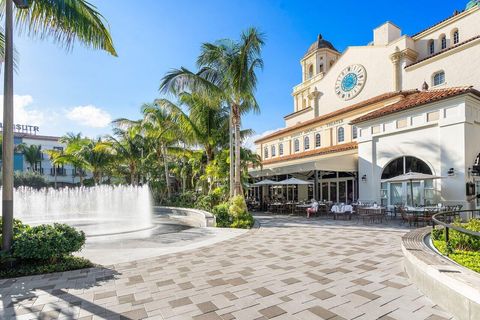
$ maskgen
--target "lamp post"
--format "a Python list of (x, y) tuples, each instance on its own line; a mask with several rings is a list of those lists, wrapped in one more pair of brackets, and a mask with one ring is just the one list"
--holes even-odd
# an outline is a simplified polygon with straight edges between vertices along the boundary
[(28, 9), (28, 0), (5, 0), (6, 7), (5, 14), (5, 43), (4, 62), (5, 66), (4, 71), (4, 99), (3, 122), (3, 146), (2, 169), (3, 176), (2, 199), (2, 249), (6, 252), (10, 251), (12, 243), (13, 233), (13, 172), (14, 168), (13, 164), (14, 152), (13, 114), (13, 1), (18, 9)]

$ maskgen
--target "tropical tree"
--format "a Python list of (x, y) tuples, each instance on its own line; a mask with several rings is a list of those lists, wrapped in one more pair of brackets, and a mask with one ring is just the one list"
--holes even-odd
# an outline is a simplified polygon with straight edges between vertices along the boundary
[(71, 165), (75, 168), (76, 175), (78, 175), (80, 181), (80, 185), (83, 186), (84, 182), (85, 173), (88, 168), (88, 163), (80, 152), (85, 145), (88, 144), (89, 140), (88, 138), (82, 137), (81, 133), (68, 133), (59, 139), (59, 142), (66, 144), (65, 151), (62, 156), (62, 161)]
[[(85, 0), (29, 0), (30, 5), (28, 9), (17, 10), (16, 15), (16, 23), (18, 28), (33, 37), (43, 39), (50, 36), (55, 42), (68, 49), (72, 48), (76, 41), (93, 48), (103, 50), (116, 57), (117, 55), (105, 18), (98, 12), (96, 7)], [(5, 36), (2, 31), (0, 34), (0, 54), (3, 59), (4, 53)], [(5, 7), (5, 0), (1, 0), (0, 4), (2, 15)]]
[(41, 159), (42, 159), (42, 155), (41, 146), (39, 145), (28, 145), (21, 143), (23, 144), (18, 145), (17, 148), (24, 156), (25, 160), (30, 166), (30, 171), (36, 171), (36, 166)]
[(49, 149), (51, 150), (45, 150), (45, 153), (49, 156), (50, 162), (51, 162), (54, 174), (54, 187), (57, 188), (57, 178), (58, 174), (57, 169), (58, 167), (67, 163), (67, 160), (64, 154), (63, 150), (53, 149)]
[(171, 198), (172, 194), (168, 164), (169, 151), (182, 151), (178, 146), (180, 141), (188, 139), (181, 131), (176, 120), (177, 120), (168, 110), (159, 107), (155, 104), (145, 104), (142, 108), (143, 117), (142, 125), (146, 139), (148, 139), (159, 164), (163, 162), (164, 172), (168, 198)]
[(227, 107), (223, 106), (221, 100), (205, 99), (199, 94), (183, 93), (179, 95), (179, 104), (177, 105), (167, 99), (157, 99), (155, 104), (168, 110), (172, 116), (178, 119), (178, 125), (184, 134), (184, 137), (192, 143), (202, 147), (205, 151), (208, 163), (213, 160), (216, 152), (228, 144), (229, 116)]
[(175, 69), (168, 73), (162, 80), (160, 87), (161, 92), (171, 92), (177, 94), (184, 92), (191, 92), (202, 93), (205, 97), (221, 96), (230, 110), (231, 124), (234, 140), (234, 155), (230, 157), (230, 161), (234, 168), (233, 181), (233, 195), (243, 195), (241, 180), (241, 140), (240, 131), (242, 115), (250, 111), (260, 111), (255, 97), (255, 93), (257, 81), (256, 70), (263, 67), (263, 61), (261, 57), (261, 49), (264, 43), (263, 36), (255, 28), (251, 28), (241, 34), (240, 41), (224, 40), (213, 43), (206, 43), (202, 45), (201, 52), (197, 60), (199, 71), (195, 73), (185, 68)]
[[(99, 149), (109, 153), (115, 157), (127, 171), (129, 176), (129, 182), (134, 186), (138, 185), (140, 180), (139, 171), (146, 155), (145, 140), (141, 133), (142, 128), (139, 122), (132, 122), (131, 126), (125, 127), (124, 125), (114, 128), (114, 134), (107, 137), (105, 142), (98, 146)], [(120, 126), (120, 121), (118, 120), (113, 122)]]
[(104, 175), (107, 171), (112, 161), (113, 156), (109, 149), (104, 147), (106, 143), (102, 138), (97, 138), (96, 140), (90, 139), (81, 144), (80, 148), (77, 152), (77, 157), (82, 159), (85, 164), (87, 170), (91, 171), (95, 185), (97, 185), (101, 182)]

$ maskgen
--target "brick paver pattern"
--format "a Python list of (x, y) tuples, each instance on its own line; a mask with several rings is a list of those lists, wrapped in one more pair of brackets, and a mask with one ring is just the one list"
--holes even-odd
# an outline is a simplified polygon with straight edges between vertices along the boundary
[(420, 293), (403, 272), (402, 253), (400, 247), (400, 238), (405, 231), (383, 228), (378, 225), (366, 226), (352, 222), (284, 217), (259, 216), (260, 227), (236, 238), (200, 249), (107, 267), (0, 281), (0, 319), (195, 319), (199, 320), (220, 319), (327, 319), (331, 320), (350, 319), (451, 319), (450, 315)]

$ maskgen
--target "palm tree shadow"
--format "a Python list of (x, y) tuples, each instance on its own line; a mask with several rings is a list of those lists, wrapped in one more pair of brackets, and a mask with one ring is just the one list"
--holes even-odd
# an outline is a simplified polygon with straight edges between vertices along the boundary
[[(0, 307), (0, 319), (10, 319), (14, 320), (22, 316), (29, 314), (39, 319), (50, 319), (55, 318), (78, 319), (80, 310), (84, 310), (91, 314), (104, 318), (109, 318), (128, 319), (126, 317), (106, 308), (106, 307), (87, 300), (75, 294), (76, 292), (80, 294), (85, 290), (104, 285), (109, 281), (117, 279), (120, 274), (116, 270), (103, 267), (97, 267), (85, 269), (41, 275), (0, 280), (0, 300), (2, 304)], [(116, 291), (100, 293), (104, 297), (116, 296)], [(45, 304), (38, 302), (38, 299), (45, 299)], [(48, 308), (44, 307), (48, 304)]]

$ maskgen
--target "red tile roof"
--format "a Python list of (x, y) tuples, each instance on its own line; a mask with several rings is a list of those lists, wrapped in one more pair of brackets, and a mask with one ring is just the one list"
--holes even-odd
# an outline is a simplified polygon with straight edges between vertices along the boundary
[(351, 121), (351, 124), (354, 124), (374, 119), (409, 109), (420, 106), (426, 105), (426, 104), (442, 100), (459, 95), (468, 93), (472, 93), (480, 97), (480, 92), (470, 86), (471, 87), (456, 87), (424, 91), (420, 91), (414, 94), (407, 96), (398, 102), (379, 109), (362, 116)]
[(324, 115), (320, 116), (314, 118), (280, 130), (260, 138), (255, 141), (255, 144), (272, 138), (298, 129), (322, 121), (327, 120), (334, 117), (368, 106), (372, 104), (380, 102), (384, 100), (396, 97), (404, 97), (411, 94), (418, 92), (417, 90), (410, 90), (406, 91), (400, 91), (385, 93), (371, 98), (358, 103), (338, 110)]
[(405, 69), (424, 61), (432, 58), (439, 55), (456, 48), (464, 45), (473, 41), (477, 39), (480, 39), (480, 35), (478, 35), (476, 36), (471, 38), (457, 44), (448, 48), (442, 50), (438, 52), (423, 59), (417, 61), (409, 65), (405, 66)]
[(264, 165), (291, 160), (314, 156), (346, 151), (356, 149), (358, 148), (357, 142), (349, 142), (351, 143), (346, 143), (333, 146), (316, 149), (299, 153), (297, 153), (285, 156), (281, 156), (267, 160), (265, 160), (261, 163)]

